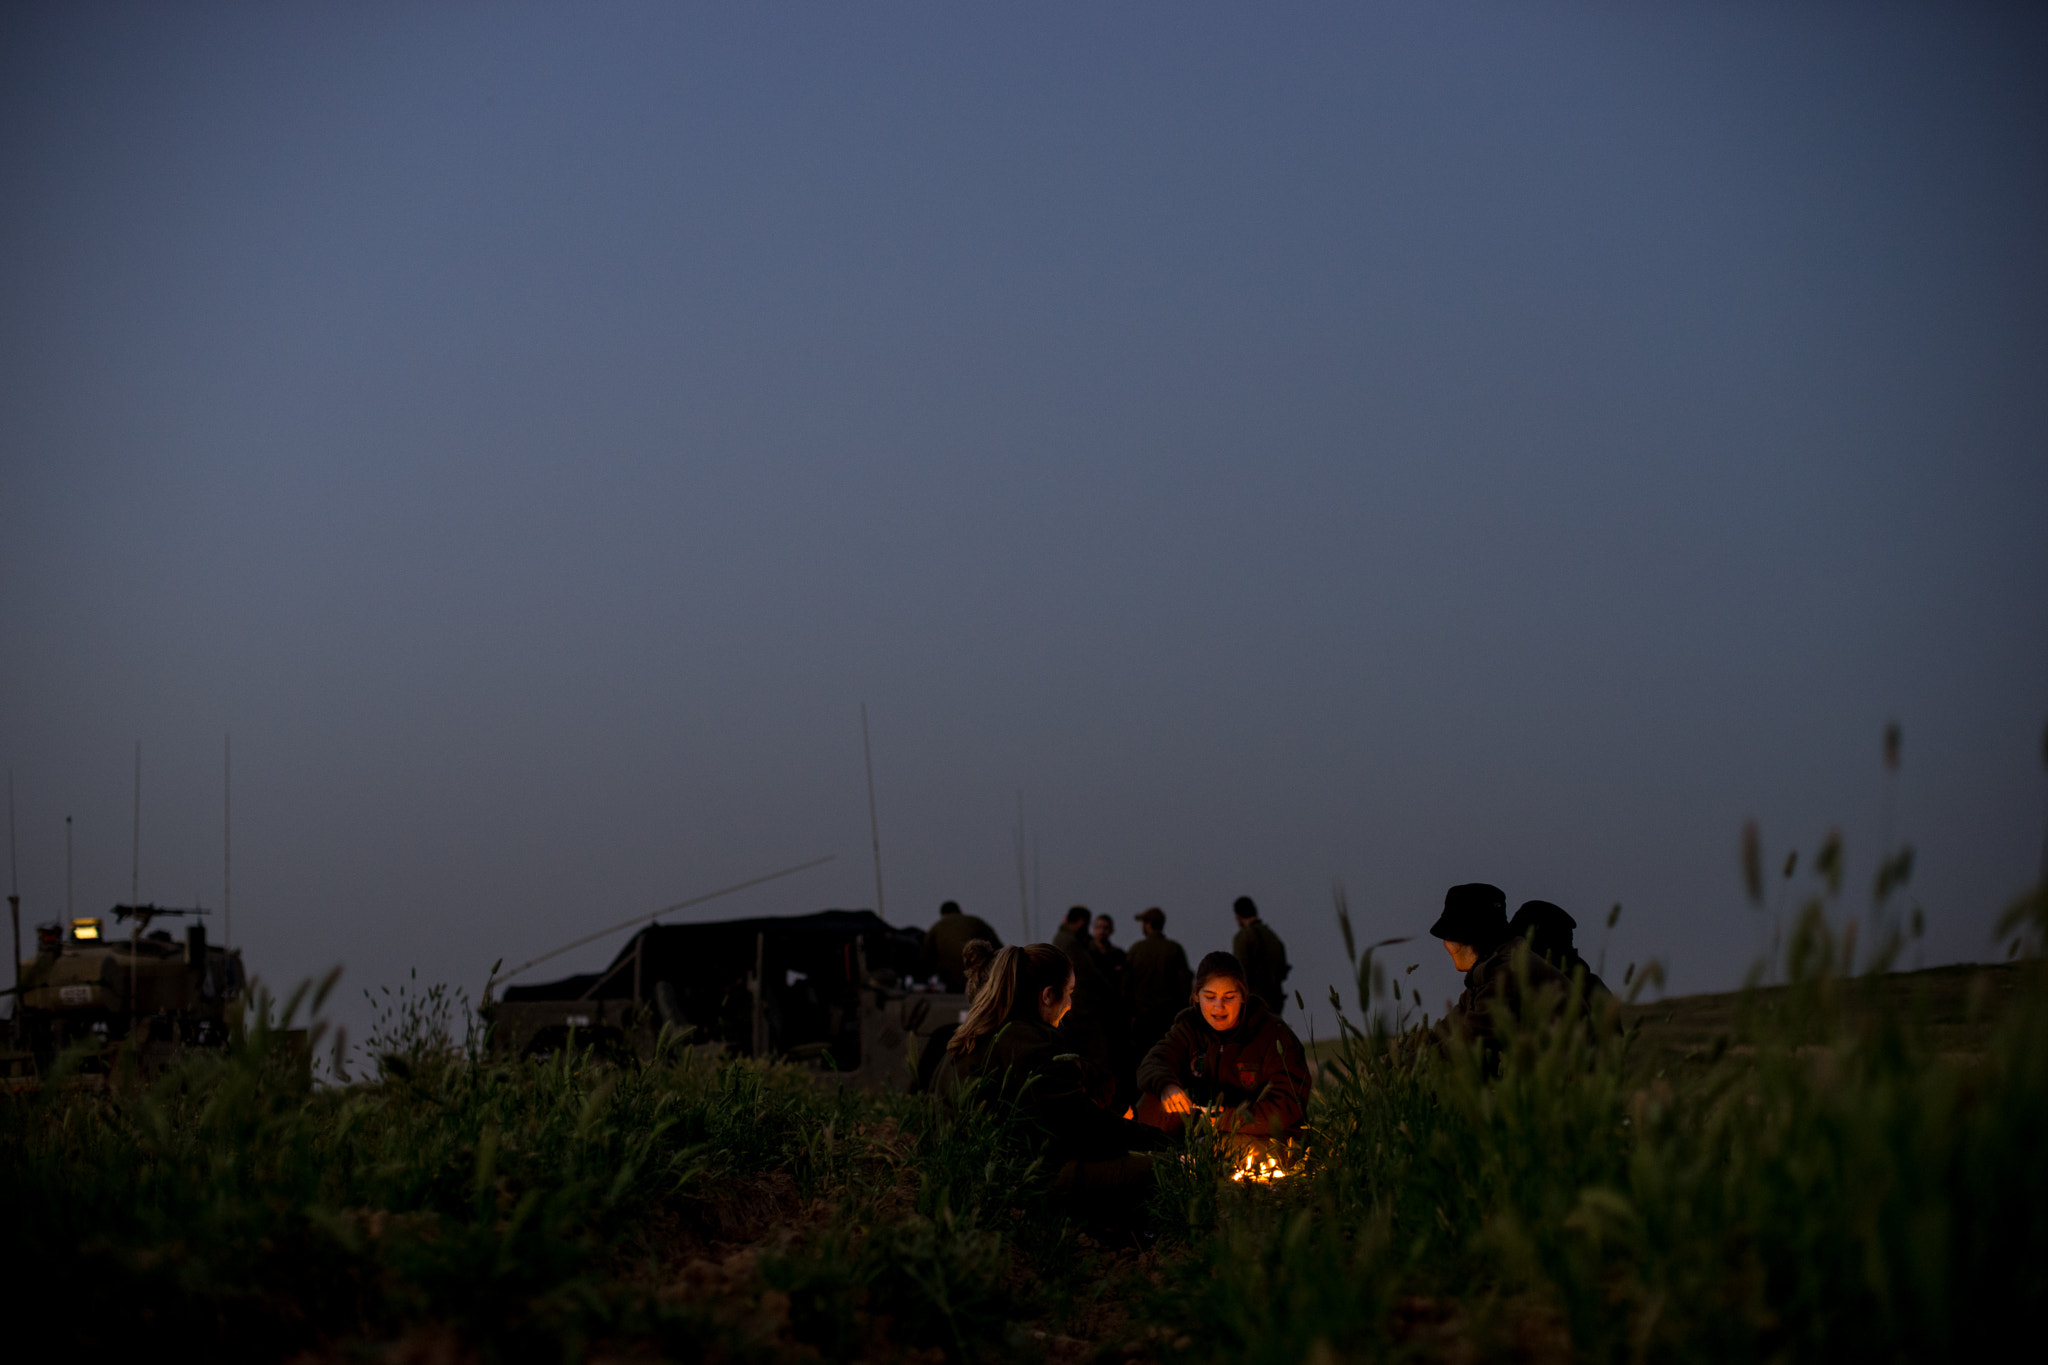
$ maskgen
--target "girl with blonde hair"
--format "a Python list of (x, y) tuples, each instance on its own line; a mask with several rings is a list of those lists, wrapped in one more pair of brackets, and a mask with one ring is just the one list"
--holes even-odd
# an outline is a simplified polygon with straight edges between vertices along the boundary
[(1070, 1044), (1057, 1030), (1073, 1004), (1074, 971), (1066, 953), (1049, 943), (999, 949), (989, 967), (987, 980), (948, 1045), (947, 1069), (964, 1082), (977, 1082), (980, 1096), (1009, 1106), (1043, 1143), (1047, 1168), (1055, 1172), (1053, 1186), (1079, 1193), (1141, 1193), (1152, 1181), (1149, 1152), (1171, 1145), (1162, 1131), (1112, 1115), (1089, 1100), (1082, 1070)]

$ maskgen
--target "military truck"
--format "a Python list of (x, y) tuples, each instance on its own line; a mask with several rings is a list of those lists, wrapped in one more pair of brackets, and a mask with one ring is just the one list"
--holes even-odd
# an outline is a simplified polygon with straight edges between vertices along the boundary
[(963, 1019), (968, 1000), (922, 979), (922, 932), (890, 926), (869, 910), (826, 910), (815, 914), (642, 927), (604, 969), (542, 984), (506, 986), (494, 1000), (487, 985), (482, 1009), (492, 1051), (501, 1057), (545, 1057), (571, 1045), (644, 1061), (653, 1057), (665, 1026), (689, 1045), (712, 1051), (792, 1061), (862, 1087), (901, 1090), (914, 1085), (917, 1063), (936, 1032)]
[[(37, 1070), (46, 1074), (56, 1056), (80, 1041), (100, 1042), (105, 1050), (124, 1043), (136, 1045), (145, 1071), (160, 1066), (184, 1046), (224, 1046), (229, 1036), (228, 1013), (246, 985), (240, 952), (209, 944), (203, 923), (189, 923), (182, 939), (148, 925), (161, 918), (198, 918), (205, 910), (121, 905), (111, 911), (116, 923), (130, 922), (129, 933), (109, 932), (103, 917), (83, 918), (37, 926), (36, 957), (22, 961), (15, 1031), (19, 1046), (34, 1057)], [(104, 1059), (88, 1058), (88, 1071)]]

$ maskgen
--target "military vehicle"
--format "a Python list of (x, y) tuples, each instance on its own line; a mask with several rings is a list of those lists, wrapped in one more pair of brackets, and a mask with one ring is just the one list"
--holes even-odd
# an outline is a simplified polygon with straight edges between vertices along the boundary
[(922, 979), (923, 936), (920, 930), (890, 926), (871, 911), (827, 910), (815, 914), (642, 927), (603, 970), (541, 984), (507, 986), (495, 1000), (488, 985), (482, 1008), (492, 1050), (501, 1057), (544, 1057), (572, 1045), (644, 1061), (652, 1058), (665, 1026), (698, 1048), (796, 1062), (863, 1087), (902, 1090), (913, 1086), (918, 1059), (935, 1032), (962, 1019), (969, 1001)]
[[(206, 910), (122, 905), (111, 910), (116, 923), (131, 922), (129, 933), (108, 933), (103, 917), (73, 919), (67, 929), (56, 922), (38, 925), (36, 957), (20, 962), (20, 992), (15, 1019), (17, 1040), (45, 1074), (57, 1055), (79, 1041), (137, 1045), (145, 1071), (160, 1066), (184, 1046), (223, 1046), (229, 1037), (228, 1012), (246, 985), (239, 951), (209, 944), (203, 924), (188, 924), (182, 939), (148, 925), (161, 918), (198, 918)], [(88, 1070), (104, 1059), (89, 1059)]]

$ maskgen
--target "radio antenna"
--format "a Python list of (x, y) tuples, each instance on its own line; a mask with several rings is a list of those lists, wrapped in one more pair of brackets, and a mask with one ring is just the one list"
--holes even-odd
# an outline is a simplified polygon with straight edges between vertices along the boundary
[(1031, 941), (1030, 907), (1027, 887), (1025, 853), (1025, 828), (1021, 788), (1017, 792), (1017, 823), (1014, 843), (1015, 847), (1020, 900), (1020, 921), (1026, 943)]
[(8, 770), (8, 823), (10, 866), (10, 892), (8, 898), (11, 924), (14, 998), (10, 1008), (10, 1019), (17, 1021), (21, 1008), (21, 955), (20, 948), (18, 876), (15, 833), (15, 810), (13, 770)]
[(1039, 841), (1035, 833), (1032, 838), (1031, 897), (1033, 923), (1042, 923), (1042, 885)]
[(876, 915), (886, 921), (884, 905), (882, 869), (880, 859), (878, 822), (872, 766), (872, 759), (866, 708), (863, 700), (860, 708), (861, 712), (863, 743), (871, 824), (871, 834), (876, 886)]
[[(139, 906), (139, 856), (141, 748), (139, 739), (135, 747), (135, 767), (131, 877), (131, 905)], [(138, 917), (131, 933), (128, 999), (131, 1035), (134, 1031), (138, 1003), (136, 975), (138, 953), (136, 945), (142, 929), (142, 919)]]
[(231, 897), (231, 735), (224, 735), (223, 759), (223, 949), (231, 948), (232, 942)]
[(140, 904), (139, 889), (139, 841), (140, 819), (141, 751), (141, 745), (138, 739), (135, 748), (131, 877), (131, 904)]

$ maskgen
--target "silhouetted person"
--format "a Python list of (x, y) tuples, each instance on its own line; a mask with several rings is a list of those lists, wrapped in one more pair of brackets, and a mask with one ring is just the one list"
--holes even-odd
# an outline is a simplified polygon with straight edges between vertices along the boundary
[(1110, 1028), (1111, 1060), (1118, 1087), (1112, 1106), (1125, 1104), (1135, 1096), (1135, 1075), (1142, 1048), (1133, 1040), (1126, 988), (1127, 958), (1125, 951), (1113, 944), (1114, 920), (1108, 913), (1098, 913), (1091, 924), (1091, 944), (1104, 976)]
[(1193, 979), (1187, 956), (1182, 946), (1162, 933), (1167, 918), (1161, 908), (1151, 907), (1136, 916), (1144, 935), (1126, 954), (1126, 1007), (1130, 1018), (1133, 1049), (1141, 1058), (1166, 1032), (1180, 1012), (1189, 1002)]
[(1098, 1103), (1108, 1106), (1117, 1094), (1121, 1055), (1121, 1008), (1090, 937), (1091, 914), (1086, 906), (1071, 906), (1052, 944), (1067, 955), (1075, 975), (1073, 1001), (1058, 1028), (1072, 1050), (1079, 1055), (1090, 1076), (1090, 1088)]
[(1092, 943), (1112, 988), (1120, 999), (1124, 996), (1124, 976), (1127, 965), (1126, 951), (1113, 945), (1114, 921), (1110, 915), (1102, 913), (1095, 916), (1092, 926)]
[(1525, 993), (1548, 989), (1553, 1010), (1564, 1007), (1570, 985), (1560, 972), (1509, 930), (1503, 892), (1490, 884), (1453, 885), (1446, 894), (1443, 911), (1430, 928), (1430, 934), (1442, 940), (1454, 964), (1465, 974), (1466, 988), (1450, 1012), (1431, 1032), (1439, 1045), (1453, 1036), (1463, 1036), (1481, 1050), (1483, 1066), (1490, 1075), (1498, 1066), (1501, 1032), (1510, 1019), (1524, 1019)]
[(1239, 926), (1233, 940), (1232, 953), (1243, 966), (1248, 987), (1277, 1018), (1284, 1014), (1285, 997), (1284, 980), (1291, 971), (1283, 944), (1275, 932), (1262, 921), (1254, 900), (1242, 895), (1234, 903), (1233, 910)]
[(1532, 951), (1555, 967), (1569, 980), (1583, 974), (1584, 1001), (1589, 1013), (1612, 994), (1576, 949), (1574, 941), (1575, 919), (1561, 907), (1548, 901), (1532, 900), (1521, 905), (1510, 922), (1511, 933), (1528, 941)]
[(979, 917), (963, 913), (957, 902), (949, 900), (942, 904), (938, 921), (925, 934), (924, 953), (926, 971), (941, 980), (949, 991), (958, 993), (966, 990), (966, 975), (962, 960), (962, 950), (969, 941), (978, 939), (986, 941), (999, 948), (1003, 945), (995, 930)]

